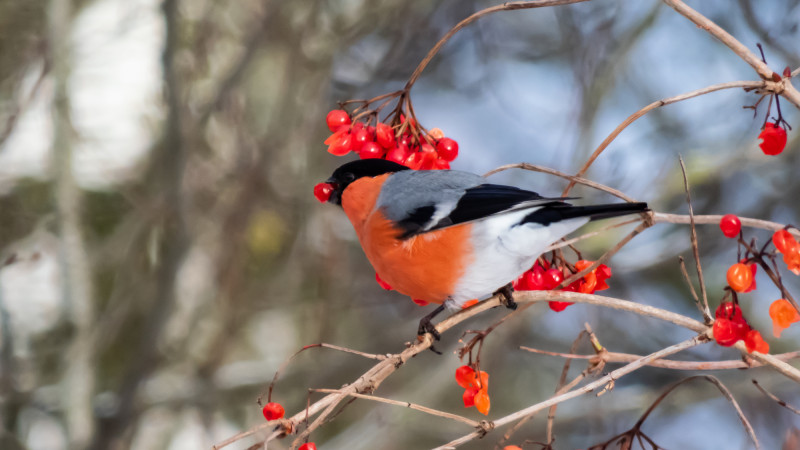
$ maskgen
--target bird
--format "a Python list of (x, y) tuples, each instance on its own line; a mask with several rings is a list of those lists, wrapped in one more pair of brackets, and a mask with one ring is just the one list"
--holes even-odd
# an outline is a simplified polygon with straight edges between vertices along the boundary
[(513, 186), (488, 183), (484, 177), (472, 173), (454, 170), (412, 170), (400, 164), (382, 159), (362, 159), (342, 164), (326, 182), (331, 190), (328, 202), (341, 207), (351, 223), (367, 258), (380, 278), (398, 292), (439, 306), (420, 321), (418, 334), (430, 333), (440, 339), (430, 320), (447, 307), (458, 309), (468, 300), (484, 298), (493, 293), (503, 292), (507, 308), (517, 307), (511, 296), (511, 283), (532, 266), (548, 246), (590, 221), (649, 211), (646, 203), (635, 202), (584, 206), (574, 206), (566, 201), (575, 198), (559, 197), (550, 198)]

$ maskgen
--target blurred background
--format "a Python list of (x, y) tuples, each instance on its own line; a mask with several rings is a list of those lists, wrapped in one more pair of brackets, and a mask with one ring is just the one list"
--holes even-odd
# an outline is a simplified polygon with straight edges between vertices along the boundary
[[(304, 345), (325, 342), (373, 353), (399, 352), (414, 336), (418, 319), (430, 310), (379, 287), (342, 211), (315, 201), (311, 188), (344, 161), (325, 152), (325, 115), (338, 101), (371, 97), (401, 88), (422, 57), (452, 25), (494, 1), (244, 0), (2, 0), (0, 4), (0, 444), (0, 449), (202, 449), (264, 421), (256, 401), (283, 360)], [(570, 6), (493, 14), (462, 30), (443, 48), (410, 93), (423, 126), (438, 127), (461, 144), (454, 169), (483, 173), (499, 165), (524, 161), (574, 173), (599, 143), (628, 115), (653, 101), (721, 82), (757, 79), (752, 69), (716, 40), (658, 1), (597, 0)], [(767, 101), (753, 117), (755, 95), (729, 89), (656, 110), (623, 132), (586, 175), (622, 191), (661, 212), (687, 213), (677, 155), (686, 159), (696, 214), (736, 214), (798, 224), (797, 132), (781, 156), (767, 157), (756, 147)], [(579, 304), (557, 314), (540, 304), (492, 334), (483, 349), (482, 368), (491, 374), (492, 419), (552, 396), (564, 360), (519, 351), (520, 345), (563, 352), (588, 321), (610, 351), (646, 354), (691, 337), (690, 331), (629, 314)], [(676, 262), (679, 254), (691, 261), (688, 227), (659, 225), (640, 235), (612, 260), (611, 295), (699, 317)], [(555, 426), (557, 448), (587, 448), (629, 428), (667, 385), (691, 374), (647, 367), (617, 382), (614, 391), (601, 397), (585, 396), (560, 405)], [(311, 437), (321, 449), (431, 448), (468, 432), (464, 426), (403, 408), (358, 401)], [(694, 381), (672, 394), (650, 417), (642, 430), (666, 448), (751, 448), (733, 410), (710, 384)], [(800, 66), (800, 1), (708, 0), (692, 4), (754, 51), (759, 41), (773, 70)], [(422, 353), (383, 384), (376, 394), (483, 419), (474, 409), (464, 410), (453, 376), (460, 332), (490, 325), (506, 311), (490, 311), (445, 335), (438, 346), (445, 354)], [(765, 369), (715, 372), (732, 390), (766, 448), (779, 448), (800, 419), (760, 394), (749, 380), (753, 378), (791, 404), (800, 405), (800, 392), (790, 380)], [(305, 408), (308, 388), (336, 388), (362, 374), (373, 362), (325, 348), (302, 353), (283, 374), (272, 395), (291, 415)], [(747, 317), (778, 353), (798, 349), (800, 329), (793, 327), (774, 340), (767, 308), (780, 292), (759, 272), (757, 292), (740, 297)], [(721, 299), (725, 271), (736, 259), (736, 248), (712, 225), (698, 230), (712, 309)], [(546, 175), (508, 171), (491, 178), (554, 196), (566, 183)], [(579, 245), (587, 259), (597, 258), (630, 230), (630, 225)], [(707, 344), (677, 357), (698, 360), (739, 359), (736, 351)], [(544, 413), (511, 439), (544, 441)], [(572, 192), (591, 202), (612, 199), (580, 186)], [(784, 102), (782, 110), (790, 125), (800, 126), (796, 109)], [(489, 448), (499, 437), (494, 435), (464, 448)], [(241, 450), (258, 441), (256, 436), (231, 446)], [(770, 233), (745, 230), (763, 244)], [(575, 362), (571, 377), (585, 367)], [(788, 273), (789, 288), (800, 287)]]

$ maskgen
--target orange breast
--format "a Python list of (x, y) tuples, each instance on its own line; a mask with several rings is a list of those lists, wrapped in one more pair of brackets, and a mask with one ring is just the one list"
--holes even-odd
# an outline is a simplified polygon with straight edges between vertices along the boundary
[(413, 298), (421, 299), (429, 302), (442, 303), (452, 294), (457, 283), (474, 257), (470, 243), (471, 224), (464, 224), (426, 233), (403, 240), (397, 238), (403, 231), (393, 225), (382, 213), (374, 208), (381, 186), (389, 175), (384, 175), (374, 178), (362, 178), (352, 183), (343, 193), (342, 206), (354, 227), (367, 257), (382, 279), (398, 291)]

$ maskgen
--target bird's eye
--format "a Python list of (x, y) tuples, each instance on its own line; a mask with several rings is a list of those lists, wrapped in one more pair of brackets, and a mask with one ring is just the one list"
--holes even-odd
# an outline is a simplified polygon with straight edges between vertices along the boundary
[(354, 181), (355, 179), (355, 175), (352, 173), (348, 172), (343, 175), (343, 177), (344, 181), (348, 183)]

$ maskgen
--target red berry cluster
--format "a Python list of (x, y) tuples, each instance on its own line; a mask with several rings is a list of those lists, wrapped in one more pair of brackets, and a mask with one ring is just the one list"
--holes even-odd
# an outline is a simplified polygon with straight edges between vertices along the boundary
[(332, 133), (325, 141), (330, 153), (340, 157), (354, 151), (363, 159), (380, 158), (401, 164), (414, 170), (429, 170), (450, 169), (450, 163), (458, 156), (458, 142), (445, 136), (437, 127), (427, 132), (412, 119), (407, 119), (401, 113), (398, 123), (393, 126), (380, 122), (370, 126), (370, 120), (353, 122), (347, 110), (337, 109), (329, 112), (326, 119), (328, 127)]
[[(728, 213), (720, 220), (720, 228), (724, 235), (730, 238), (739, 237), (739, 243), (747, 249), (747, 256), (731, 266), (726, 273), (727, 282), (731, 290), (737, 293), (747, 293), (756, 289), (757, 262), (763, 265), (769, 271), (765, 258), (772, 259), (774, 266), (774, 271), (778, 269), (774, 254), (766, 253), (766, 247), (760, 251), (755, 251), (747, 245), (741, 233), (741, 220), (734, 215)], [(744, 319), (738, 305), (723, 300), (716, 312), (716, 320), (713, 326), (714, 337), (719, 344), (725, 346), (733, 345), (740, 340), (744, 340), (748, 351), (768, 352), (769, 347), (758, 331), (752, 330)], [(800, 276), (800, 244), (786, 228), (773, 233), (771, 241), (778, 253), (783, 255), (783, 260), (789, 270), (795, 274)], [(773, 302), (768, 311), (773, 323), (773, 335), (779, 337), (783, 330), (800, 320), (800, 313), (793, 303), (786, 299), (782, 298)], [(785, 289), (779, 280), (778, 287)]]
[[(346, 110), (338, 109), (328, 112), (326, 119), (327, 126), (332, 133), (324, 142), (328, 147), (328, 152), (337, 156), (342, 156), (352, 152), (357, 153), (361, 159), (384, 159), (401, 164), (413, 170), (450, 170), (450, 164), (458, 155), (458, 144), (454, 139), (446, 137), (440, 129), (434, 128), (428, 131), (418, 125), (413, 118), (407, 120), (404, 114), (399, 114), (399, 118), (394, 125), (380, 122), (370, 126), (372, 115), (367, 115), (363, 122), (358, 117), (354, 120)], [(319, 183), (314, 188), (314, 195), (320, 203), (328, 201), (333, 190), (332, 185), (325, 183)]]
[(757, 351), (765, 354), (769, 352), (769, 345), (763, 339), (759, 331), (752, 329), (744, 318), (740, 306), (732, 302), (721, 302), (715, 312), (716, 319), (713, 325), (713, 334), (716, 341), (719, 345), (726, 346), (731, 346), (740, 340), (744, 341), (748, 352)]
[(458, 385), (465, 389), (462, 399), (465, 407), (467, 408), (475, 406), (478, 411), (485, 415), (488, 414), (490, 407), (490, 399), (488, 393), (488, 373), (483, 371), (477, 372), (469, 365), (459, 366), (455, 373), (455, 378)]
[[(519, 291), (538, 290), (551, 290), (558, 286), (564, 279), (587, 268), (592, 265), (593, 261), (580, 260), (575, 263), (573, 271), (567, 264), (561, 267), (557, 267), (540, 258), (533, 267), (521, 275), (513, 284), (514, 289)], [(599, 290), (609, 289), (606, 280), (612, 276), (611, 268), (602, 264), (583, 277), (563, 288), (564, 291), (577, 292), (591, 294)], [(571, 302), (549, 301), (549, 306), (553, 311), (560, 312), (573, 303)]]

